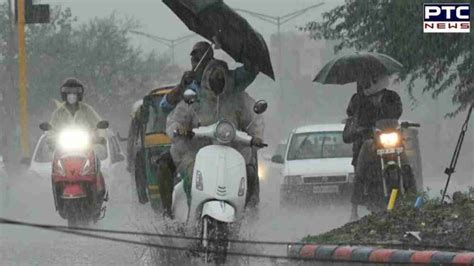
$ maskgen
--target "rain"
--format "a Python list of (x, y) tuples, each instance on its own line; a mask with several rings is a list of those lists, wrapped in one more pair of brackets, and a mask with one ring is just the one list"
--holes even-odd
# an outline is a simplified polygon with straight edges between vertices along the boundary
[[(310, 256), (317, 265), (339, 265), (333, 249), (326, 260), (319, 258), (317, 246), (341, 246), (433, 250), (467, 253), (474, 262), (472, 241), (474, 225), (458, 217), (474, 217), (474, 163), (473, 79), (472, 33), (424, 33), (421, 23), (425, 1), (373, 1), (372, 7), (363, 1), (273, 0), (75, 0), (4, 0), (0, 1), (0, 262), (4, 265), (299, 265)], [(357, 115), (370, 103), (381, 110), (388, 104), (379, 105), (371, 100), (388, 91), (400, 97), (400, 116), (371, 110), (362, 118)], [(357, 140), (364, 149), (372, 144), (371, 181), (358, 184), (359, 172)], [(409, 19), (398, 21), (386, 13), (392, 8), (410, 8), (420, 25), (412, 26)], [(349, 122), (365, 120), (374, 122), (369, 128), (354, 128), (356, 140), (347, 141), (346, 132)], [(365, 11), (384, 18), (384, 22), (373, 26), (360, 23)], [(387, 148), (380, 137), (386, 133), (396, 134), (396, 146)], [(349, 108), (355, 97), (360, 105), (352, 118)], [(433, 220), (440, 221), (441, 229), (425, 229)], [(397, 169), (397, 182), (390, 182), (390, 169)], [(196, 49), (197, 42), (210, 43), (212, 48)], [(360, 190), (365, 201), (354, 203), (354, 197)], [(24, 27), (16, 21), (17, 14), (25, 14)], [(402, 221), (404, 216), (417, 215), (417, 221)], [(17, 12), (20, 1), (27, 12)], [(403, 29), (417, 35), (408, 39)], [(380, 123), (390, 119), (396, 126)], [(314, 247), (314, 255), (304, 253)], [(399, 34), (390, 37), (384, 31)], [(459, 25), (470, 21), (461, 19)]]

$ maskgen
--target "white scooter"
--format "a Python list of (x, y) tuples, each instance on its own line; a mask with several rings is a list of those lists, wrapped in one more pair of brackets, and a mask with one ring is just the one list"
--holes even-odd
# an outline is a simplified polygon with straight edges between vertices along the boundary
[[(233, 124), (223, 119), (212, 125), (193, 129), (194, 138), (203, 137), (211, 139), (213, 144), (202, 148), (197, 152), (193, 171), (190, 208), (188, 208), (187, 197), (183, 187), (183, 180), (174, 187), (173, 196), (172, 213), (176, 220), (187, 224), (187, 228), (192, 230), (194, 234), (201, 238), (201, 246), (204, 252), (206, 263), (212, 259), (217, 263), (225, 263), (226, 255), (229, 244), (228, 237), (232, 232), (231, 227), (242, 218), (246, 202), (247, 184), (246, 161), (239, 152), (228, 145), (235, 141), (250, 146), (252, 138), (247, 133), (237, 130)], [(254, 112), (261, 115), (266, 109), (268, 104), (264, 101), (258, 101), (254, 107)], [(193, 103), (194, 92), (185, 91), (185, 101), (189, 104)], [(260, 148), (268, 145), (263, 144)]]

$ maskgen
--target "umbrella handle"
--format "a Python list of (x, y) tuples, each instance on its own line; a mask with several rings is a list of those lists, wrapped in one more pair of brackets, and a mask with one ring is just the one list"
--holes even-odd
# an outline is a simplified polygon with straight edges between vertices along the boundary
[(222, 48), (222, 47), (219, 41), (218, 40), (217, 36), (214, 36), (212, 37), (214, 45), (214, 49), (218, 49), (217, 50)]
[(196, 71), (199, 67), (203, 61), (204, 59), (212, 48), (212, 46), (208, 46), (210, 47), (207, 49), (205, 53), (200, 60), (196, 66), (193, 70), (193, 72), (197, 72)]

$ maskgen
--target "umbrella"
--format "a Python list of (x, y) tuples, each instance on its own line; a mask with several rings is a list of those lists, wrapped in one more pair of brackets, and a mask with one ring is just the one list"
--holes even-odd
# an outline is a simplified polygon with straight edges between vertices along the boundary
[(269, 54), (268, 48), (262, 36), (252, 28), (248, 22), (223, 2), (223, 0), (162, 0), (184, 23), (191, 30), (212, 42), (217, 38), (219, 46), (235, 60), (242, 63), (248, 63), (258, 67), (259, 71), (274, 79), (274, 74)]
[(355, 54), (342, 56), (335, 59), (326, 64), (316, 76), (312, 82), (318, 82), (324, 84), (345, 84), (355, 82), (364, 77), (369, 77), (383, 75), (389, 75), (402, 71), (403, 65), (394, 59), (387, 55), (378, 53), (357, 53)]

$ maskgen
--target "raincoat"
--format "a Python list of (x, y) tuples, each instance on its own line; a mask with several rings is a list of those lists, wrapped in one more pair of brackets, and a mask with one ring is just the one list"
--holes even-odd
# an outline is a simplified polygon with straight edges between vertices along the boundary
[(66, 103), (62, 103), (54, 112), (50, 121), (51, 126), (56, 129), (60, 129), (72, 124), (80, 125), (85, 127), (89, 129), (95, 129), (98, 122), (101, 121), (101, 118), (91, 106), (85, 103), (79, 102), (77, 111), (73, 115), (66, 106)]
[[(231, 76), (233, 80), (234, 85), (228, 89), (234, 92), (243, 92), (255, 79), (257, 74), (247, 71), (244, 66), (240, 66), (234, 70), (229, 70), (229, 76)], [(201, 90), (202, 84), (203, 75), (198, 75), (195, 81), (189, 85), (188, 85), (186, 89), (190, 89), (194, 91), (199, 94)], [(170, 113), (176, 106), (173, 105), (168, 102), (166, 96), (161, 99), (160, 106), (161, 110), (166, 113)]]
[[(235, 92), (235, 83), (233, 75), (230, 71), (226, 71), (226, 78), (225, 87), (219, 98), (210, 89), (209, 82), (209, 78), (211, 71), (214, 67), (221, 67), (222, 61), (215, 60), (210, 62), (203, 73), (202, 86), (202, 90), (200, 91), (198, 101), (191, 105), (181, 101), (171, 113), (167, 116), (167, 126), (166, 133), (172, 139), (171, 156), (177, 168), (177, 172), (183, 180), (184, 188), (189, 196), (191, 185), (191, 181), (193, 170), (195, 157), (200, 148), (213, 144), (209, 139), (199, 138), (190, 139), (185, 137), (174, 137), (175, 130), (181, 127), (189, 129), (196, 128), (200, 126), (208, 126), (217, 122), (221, 119), (225, 119), (234, 124), (237, 130), (247, 132), (250, 136), (262, 138), (264, 129), (264, 122), (262, 117), (257, 115), (253, 111), (254, 99), (244, 92)], [(232, 146), (242, 154), (247, 164), (249, 164), (252, 158), (252, 148), (241, 144), (233, 143)]]
[(373, 153), (372, 129), (378, 120), (385, 119), (399, 119), (403, 110), (400, 96), (394, 91), (386, 89), (387, 82), (382, 78), (382, 82), (378, 82), (367, 88), (365, 93), (358, 88), (359, 92), (353, 95), (346, 111), (348, 116), (354, 118), (354, 128), (364, 128), (365, 130), (355, 133), (350, 136), (345, 137), (344, 142), (353, 143), (353, 158), (352, 163), (355, 167), (354, 191), (351, 200), (352, 204), (366, 204), (367, 189), (366, 184), (369, 184), (364, 179), (367, 175), (367, 168), (370, 163), (377, 161), (376, 154)]

